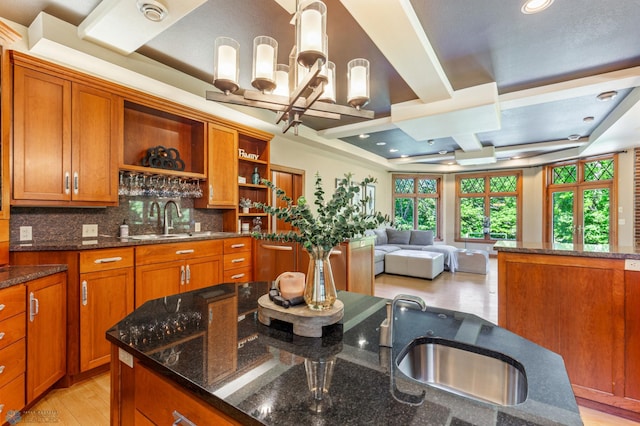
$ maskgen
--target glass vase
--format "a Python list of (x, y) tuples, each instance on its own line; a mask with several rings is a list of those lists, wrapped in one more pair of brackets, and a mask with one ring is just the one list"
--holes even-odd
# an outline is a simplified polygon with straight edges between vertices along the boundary
[(306, 282), (304, 292), (304, 299), (309, 309), (319, 311), (330, 309), (336, 301), (337, 295), (330, 263), (329, 258), (331, 250), (325, 250), (320, 247), (313, 247), (309, 253), (310, 259), (306, 278)]

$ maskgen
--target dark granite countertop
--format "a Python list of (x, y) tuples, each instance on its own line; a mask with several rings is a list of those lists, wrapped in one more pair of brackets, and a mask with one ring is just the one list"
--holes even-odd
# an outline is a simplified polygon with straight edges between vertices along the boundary
[[(143, 364), (196, 394), (213, 407), (228, 414), (244, 424), (289, 425), (309, 424), (328, 425), (392, 424), (396, 425), (582, 425), (575, 399), (561, 357), (474, 315), (429, 307), (425, 313), (412, 309), (397, 309), (394, 355), (417, 336), (437, 336), (459, 344), (473, 344), (480, 351), (492, 350), (515, 359), (525, 368), (529, 395), (524, 403), (510, 406), (500, 406), (457, 395), (409, 380), (399, 372), (395, 373), (397, 387), (404, 394), (418, 394), (424, 390), (426, 398), (418, 405), (411, 405), (393, 398), (390, 391), (389, 348), (379, 347), (379, 325), (386, 316), (385, 299), (346, 292), (338, 292), (345, 306), (344, 318), (337, 324), (324, 328), (323, 338), (307, 338), (291, 334), (291, 325), (275, 321), (268, 327), (258, 322), (256, 313), (257, 299), (267, 291), (268, 283), (225, 284), (147, 302), (107, 332), (108, 340), (137, 358)], [(229, 297), (237, 297), (239, 307), (237, 368), (222, 379), (209, 379), (207, 367), (218, 363), (217, 345), (208, 339), (218, 331), (216, 319), (207, 320), (207, 304)], [(318, 370), (326, 372), (326, 390), (318, 400), (312, 396), (308, 380)]]
[(101, 235), (95, 238), (88, 238), (73, 240), (45, 241), (32, 241), (23, 243), (17, 242), (11, 242), (9, 249), (14, 252), (21, 251), (51, 251), (82, 250), (136, 246), (152, 244), (159, 244), (222, 239), (244, 237), (251, 236), (248, 234), (242, 234), (227, 232), (209, 232), (205, 233), (194, 233), (187, 237), (180, 238), (138, 240), (131, 238), (124, 238)]
[(632, 247), (609, 245), (558, 243), (533, 243), (509, 241), (498, 241), (494, 246), (494, 250), (505, 252), (560, 255), (586, 257), (620, 259), (640, 259), (640, 250)]
[(67, 271), (67, 265), (40, 265), (36, 266), (6, 266), (0, 268), (0, 289), (20, 284), (60, 272)]

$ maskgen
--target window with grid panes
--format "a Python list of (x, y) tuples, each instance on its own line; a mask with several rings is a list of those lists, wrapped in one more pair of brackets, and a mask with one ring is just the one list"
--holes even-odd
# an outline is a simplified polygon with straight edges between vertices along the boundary
[(456, 213), (456, 239), (461, 240), (491, 241), (500, 240), (517, 240), (521, 232), (521, 172), (517, 171), (507, 172), (466, 175), (457, 175), (456, 180), (457, 204)]
[(425, 175), (403, 175), (392, 175), (393, 191), (393, 206), (394, 226), (398, 229), (432, 230), (435, 239), (441, 239), (440, 228), (441, 196), (441, 177)]

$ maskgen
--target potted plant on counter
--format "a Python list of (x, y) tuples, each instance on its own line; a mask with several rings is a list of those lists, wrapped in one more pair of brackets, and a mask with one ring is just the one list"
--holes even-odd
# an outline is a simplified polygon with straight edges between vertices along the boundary
[(283, 242), (299, 242), (310, 256), (309, 268), (307, 273), (304, 294), (305, 303), (311, 310), (324, 310), (332, 307), (336, 299), (337, 295), (329, 261), (329, 256), (333, 248), (344, 241), (363, 235), (366, 230), (374, 229), (390, 221), (389, 217), (378, 212), (366, 213), (367, 197), (361, 195), (367, 184), (375, 183), (376, 179), (368, 177), (358, 183), (351, 182), (352, 174), (348, 173), (343, 179), (338, 179), (335, 191), (329, 199), (325, 199), (325, 193), (320, 175), (315, 174), (314, 197), (315, 213), (304, 196), (300, 197), (294, 202), (284, 191), (267, 180), (261, 181), (274, 191), (277, 198), (285, 204), (279, 207), (256, 202), (255, 207), (292, 225), (295, 230), (278, 233), (253, 233), (254, 238)]

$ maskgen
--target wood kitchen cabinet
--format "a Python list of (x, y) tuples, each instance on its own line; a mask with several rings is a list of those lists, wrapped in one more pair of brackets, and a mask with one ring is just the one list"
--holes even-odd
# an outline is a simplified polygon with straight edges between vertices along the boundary
[(25, 285), (21, 284), (0, 290), (0, 332), (3, 337), (0, 341), (0, 365), (2, 369), (0, 376), (0, 418), (4, 420), (7, 412), (11, 410), (21, 411), (25, 404), (25, 376), (26, 366), (25, 362), (26, 346), (26, 306)]
[[(116, 96), (104, 90), (31, 68), (34, 64), (16, 65), (14, 67), (13, 170), (12, 205), (90, 205), (103, 206), (116, 205), (118, 201), (117, 184), (118, 118), (122, 113), (121, 103)], [(14, 62), (22, 63), (19, 56)]]
[(27, 317), (26, 398), (26, 404), (30, 403), (63, 377), (66, 373), (66, 273), (59, 273), (34, 280), (27, 283), (27, 298), (28, 308)]
[(238, 205), (238, 193), (235, 178), (238, 174), (238, 164), (236, 160), (238, 151), (238, 134), (236, 130), (209, 122), (207, 133), (207, 178), (203, 198), (193, 200), (196, 208), (228, 208), (236, 210)]
[(224, 271), (223, 278), (223, 282), (245, 282), (252, 281), (252, 267), (253, 263), (252, 258), (252, 237), (239, 237), (241, 238), (227, 239), (224, 240), (223, 253), (224, 253), (223, 262)]
[(640, 414), (640, 346), (637, 337), (640, 332), (640, 310), (637, 303), (640, 299), (640, 272), (626, 271), (624, 259), (502, 252), (498, 252), (498, 315), (499, 325), (562, 356), (576, 397), (580, 402), (607, 411), (624, 410)]
[[(330, 256), (330, 261), (336, 289), (357, 292), (364, 294), (373, 295), (374, 287), (373, 253), (374, 237), (365, 237), (345, 242), (335, 247)], [(281, 273), (288, 271), (308, 272), (309, 258), (308, 253), (298, 243), (282, 243), (263, 240), (256, 240), (254, 254), (254, 281), (273, 281)]]
[(206, 287), (221, 283), (223, 278), (223, 240), (211, 240), (209, 241), (200, 241), (140, 246), (136, 248), (136, 263), (135, 274), (136, 278), (135, 293), (135, 306), (138, 307), (149, 300)]
[(110, 358), (110, 346), (105, 338), (105, 331), (134, 310), (134, 248), (117, 248), (85, 251), (80, 253), (80, 317), (79, 334), (80, 346), (79, 350), (80, 362), (80, 371), (84, 372), (108, 363)]

